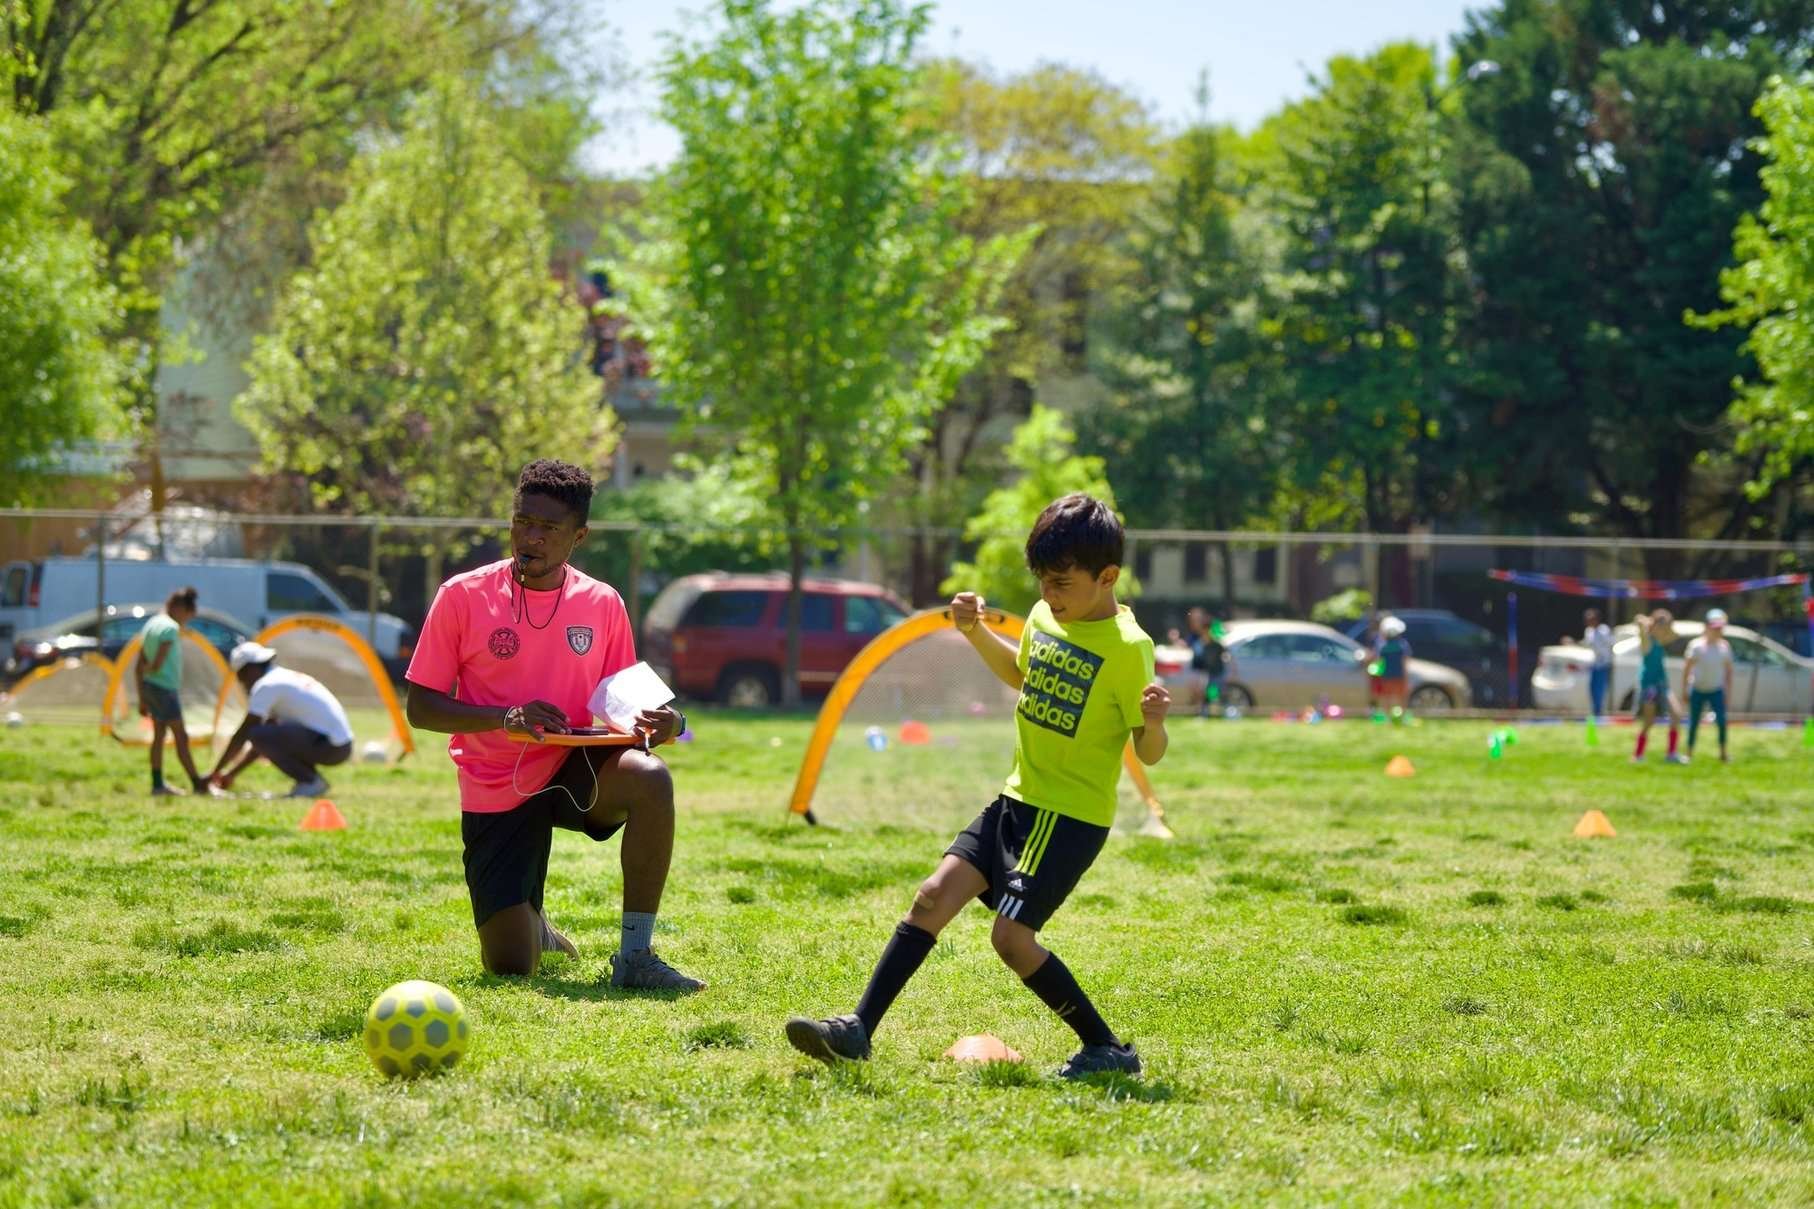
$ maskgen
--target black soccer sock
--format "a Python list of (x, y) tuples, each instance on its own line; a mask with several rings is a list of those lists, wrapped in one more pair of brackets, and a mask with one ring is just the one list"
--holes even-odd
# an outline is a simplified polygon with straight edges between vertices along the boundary
[(936, 943), (936, 938), (932, 933), (904, 921), (898, 925), (879, 959), (856, 1010), (856, 1014), (862, 1021), (868, 1034), (873, 1036), (883, 1017), (899, 993), (921, 965)]
[(1045, 962), (1031, 975), (1023, 979), (1023, 983), (1076, 1032), (1084, 1045), (1117, 1045), (1118, 1040), (1076, 981), (1073, 975), (1055, 953), (1049, 953)]

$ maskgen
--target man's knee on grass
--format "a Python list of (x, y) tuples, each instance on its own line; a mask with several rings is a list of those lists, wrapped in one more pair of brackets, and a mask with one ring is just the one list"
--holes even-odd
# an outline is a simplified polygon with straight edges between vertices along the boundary
[(538, 970), (541, 951), (539, 918), (528, 903), (500, 910), (478, 928), (482, 964), (487, 972), (495, 975), (520, 977), (534, 975)]

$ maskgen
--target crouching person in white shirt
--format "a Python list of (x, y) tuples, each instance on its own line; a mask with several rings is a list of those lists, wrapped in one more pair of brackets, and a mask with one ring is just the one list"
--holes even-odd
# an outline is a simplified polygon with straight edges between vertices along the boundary
[(208, 781), (214, 792), (225, 792), (239, 773), (262, 756), (296, 782), (287, 797), (315, 797), (325, 793), (329, 786), (319, 769), (344, 763), (351, 755), (354, 736), (346, 712), (331, 692), (311, 676), (275, 665), (277, 651), (250, 640), (235, 647), (228, 663), (248, 695), (248, 714), (230, 740)]

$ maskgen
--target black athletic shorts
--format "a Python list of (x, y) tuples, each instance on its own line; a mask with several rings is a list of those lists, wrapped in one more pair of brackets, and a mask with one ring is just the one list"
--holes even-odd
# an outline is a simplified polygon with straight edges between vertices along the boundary
[(579, 810), (594, 796), (597, 773), (615, 761), (624, 749), (574, 747), (551, 782), (512, 810), (500, 812), (462, 812), (463, 860), (475, 926), (481, 926), (498, 911), (527, 902), (540, 914), (554, 827), (579, 832), (598, 842), (612, 837), (623, 825), (594, 819), (599, 809)]
[(978, 897), (997, 914), (1038, 931), (1059, 908), (1100, 853), (1110, 830), (1003, 796), (996, 798), (956, 837), (946, 851), (979, 869), (989, 884)]

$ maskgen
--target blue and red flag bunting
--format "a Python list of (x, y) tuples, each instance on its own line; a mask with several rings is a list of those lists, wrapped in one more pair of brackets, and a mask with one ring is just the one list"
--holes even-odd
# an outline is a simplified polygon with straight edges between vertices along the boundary
[(1495, 580), (1518, 586), (1584, 597), (1677, 600), (1729, 595), (1785, 586), (1807, 586), (1810, 578), (1808, 573), (1793, 573), (1745, 579), (1717, 579), (1666, 581), (1592, 579), (1567, 575), (1494, 569), (1487, 573)]

